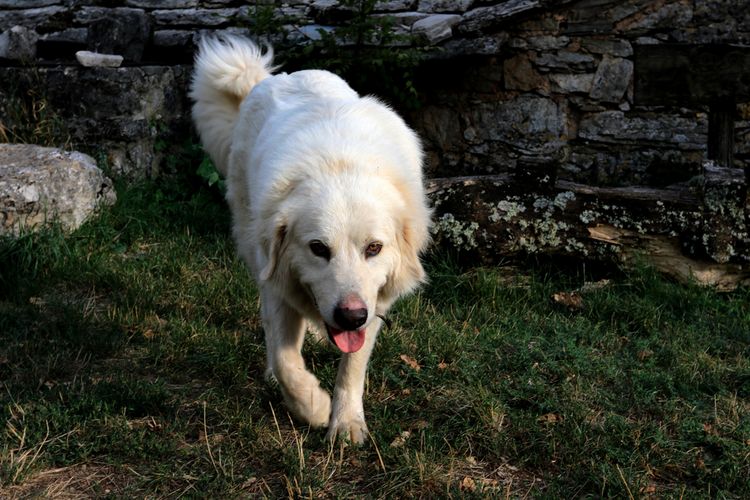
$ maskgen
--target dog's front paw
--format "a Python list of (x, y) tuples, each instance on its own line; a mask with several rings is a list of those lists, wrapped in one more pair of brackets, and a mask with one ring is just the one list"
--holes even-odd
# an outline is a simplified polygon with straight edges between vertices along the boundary
[(363, 419), (356, 418), (351, 420), (331, 422), (326, 437), (330, 442), (335, 442), (337, 438), (350, 443), (358, 445), (363, 444), (369, 432), (366, 424)]
[(296, 394), (284, 393), (286, 405), (293, 415), (298, 419), (309, 424), (311, 427), (328, 427), (331, 410), (331, 399), (328, 393), (319, 387), (315, 386), (305, 391), (298, 391)]
[(328, 393), (324, 390), (318, 388), (317, 391), (313, 391), (314, 395), (310, 404), (306, 410), (305, 418), (312, 427), (324, 427), (328, 425), (331, 411), (331, 399)]

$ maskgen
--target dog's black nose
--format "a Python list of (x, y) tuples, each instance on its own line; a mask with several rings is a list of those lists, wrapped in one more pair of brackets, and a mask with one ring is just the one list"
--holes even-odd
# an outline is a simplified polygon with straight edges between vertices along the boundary
[(334, 311), (334, 319), (338, 325), (338, 326), (347, 331), (356, 330), (366, 322), (368, 314), (367, 308), (359, 308), (353, 309), (337, 306)]

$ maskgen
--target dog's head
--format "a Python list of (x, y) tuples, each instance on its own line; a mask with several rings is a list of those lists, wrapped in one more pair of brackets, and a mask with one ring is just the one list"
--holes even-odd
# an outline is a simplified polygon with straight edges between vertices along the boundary
[(311, 182), (297, 185), (287, 194), (281, 214), (271, 225), (272, 231), (266, 239), (267, 264), (261, 272), (260, 280), (273, 280), (284, 288), (295, 287), (302, 306), (319, 317), (325, 324), (329, 338), (342, 352), (356, 352), (364, 344), (366, 327), (379, 315), (383, 315), (397, 297), (413, 289), (426, 279), (419, 257), (428, 242), (429, 211), (425, 204), (421, 186), (405, 186), (381, 176), (339, 175), (322, 182)]

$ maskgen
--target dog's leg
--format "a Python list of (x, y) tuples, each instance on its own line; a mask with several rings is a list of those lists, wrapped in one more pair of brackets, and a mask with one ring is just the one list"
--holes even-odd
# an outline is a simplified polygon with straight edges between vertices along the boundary
[(375, 344), (377, 335), (382, 323), (380, 319), (376, 319), (367, 327), (365, 343), (361, 349), (355, 353), (343, 354), (339, 367), (333, 397), (333, 405), (327, 437), (330, 441), (335, 441), (336, 437), (346, 439), (355, 444), (362, 444), (369, 433), (365, 421), (363, 402), (364, 387), (368, 362)]
[(305, 330), (305, 323), (299, 313), (283, 301), (274, 292), (261, 288), (261, 310), (266, 342), (268, 370), (277, 380), (283, 393), (286, 406), (295, 417), (314, 426), (323, 427), (328, 424), (331, 406), (331, 399), (327, 392), (320, 388), (318, 379), (306, 369), (301, 353)]

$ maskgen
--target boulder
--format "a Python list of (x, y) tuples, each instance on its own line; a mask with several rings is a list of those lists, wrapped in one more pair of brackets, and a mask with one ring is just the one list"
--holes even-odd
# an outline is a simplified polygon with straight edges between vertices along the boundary
[(461, 20), (461, 16), (448, 14), (435, 14), (417, 21), (412, 25), (412, 34), (421, 37), (430, 44), (436, 44), (449, 38), (452, 36), (452, 27)]
[(15, 26), (10, 29), (0, 34), (0, 58), (23, 61), (31, 61), (36, 55), (36, 44), (39, 38), (38, 34), (34, 30), (21, 26)]
[(68, 152), (53, 148), (21, 144), (0, 144), (0, 235), (17, 235), (20, 230), (38, 228), (51, 221), (58, 222), (65, 231), (72, 231), (78, 227), (102, 205), (112, 205), (116, 198), (111, 180), (104, 175), (90, 156), (77, 152)]

